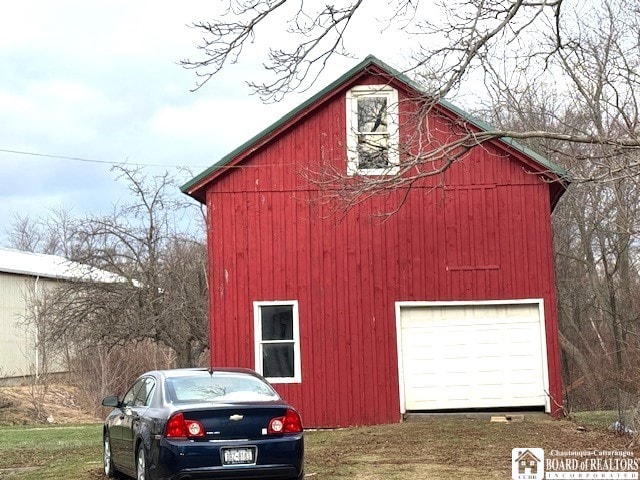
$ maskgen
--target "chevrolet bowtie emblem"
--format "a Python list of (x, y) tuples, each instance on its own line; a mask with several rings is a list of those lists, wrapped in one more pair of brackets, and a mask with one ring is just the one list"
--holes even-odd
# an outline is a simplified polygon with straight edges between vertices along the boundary
[(243, 419), (245, 417), (242, 415), (236, 414), (229, 416), (229, 420), (234, 421), (239, 421)]

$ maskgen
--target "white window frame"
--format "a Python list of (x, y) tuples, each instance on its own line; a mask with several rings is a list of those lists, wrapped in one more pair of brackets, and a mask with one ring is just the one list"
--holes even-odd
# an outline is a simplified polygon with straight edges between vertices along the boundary
[[(347, 92), (346, 101), (347, 174), (351, 176), (358, 175), (393, 175), (399, 173), (399, 136), (398, 91), (388, 85), (363, 85), (354, 87)], [(358, 127), (358, 98), (363, 96), (382, 97), (387, 98), (387, 118), (388, 124), (387, 129), (389, 137), (388, 143), (389, 147), (388, 154), (388, 160), (389, 166), (382, 168), (359, 168), (357, 131)]]
[[(289, 342), (294, 344), (294, 377), (264, 377), (271, 383), (301, 383), (301, 369), (299, 319), (298, 300), (291, 300), (289, 301), (253, 301), (254, 315), (254, 333), (255, 355), (255, 369), (259, 374), (263, 375), (263, 351), (262, 346), (265, 344), (279, 344)], [(262, 340), (261, 306), (278, 306), (285, 305), (292, 306), (293, 322), (293, 339), (289, 341), (277, 340)]]

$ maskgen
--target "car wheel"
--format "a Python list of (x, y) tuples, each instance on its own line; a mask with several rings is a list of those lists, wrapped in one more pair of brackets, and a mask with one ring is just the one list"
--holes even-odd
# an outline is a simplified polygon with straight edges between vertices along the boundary
[(148, 471), (147, 461), (144, 447), (142, 443), (141, 443), (138, 448), (136, 460), (136, 480), (149, 480)]
[(103, 456), (104, 472), (106, 477), (110, 478), (114, 478), (116, 474), (112, 458), (112, 453), (109, 435), (105, 433), (103, 440)]

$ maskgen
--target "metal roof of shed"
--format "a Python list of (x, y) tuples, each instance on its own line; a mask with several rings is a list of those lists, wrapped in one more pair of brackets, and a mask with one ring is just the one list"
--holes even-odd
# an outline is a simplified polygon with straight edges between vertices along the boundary
[(30, 276), (64, 280), (80, 280), (107, 283), (124, 283), (128, 281), (125, 277), (81, 263), (69, 260), (60, 256), (28, 252), (12, 249), (0, 248), (0, 272)]

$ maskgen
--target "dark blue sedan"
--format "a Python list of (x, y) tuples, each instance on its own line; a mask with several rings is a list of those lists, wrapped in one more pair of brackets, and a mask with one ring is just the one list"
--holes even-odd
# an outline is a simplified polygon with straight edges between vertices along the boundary
[(119, 471), (143, 480), (250, 479), (302, 479), (304, 446), (302, 422), (296, 410), (284, 401), (260, 375), (248, 369), (177, 369), (149, 372), (139, 377), (121, 401), (117, 396), (105, 397), (102, 405), (114, 408), (105, 421), (103, 433), (104, 459), (104, 470), (107, 477), (114, 477)]

